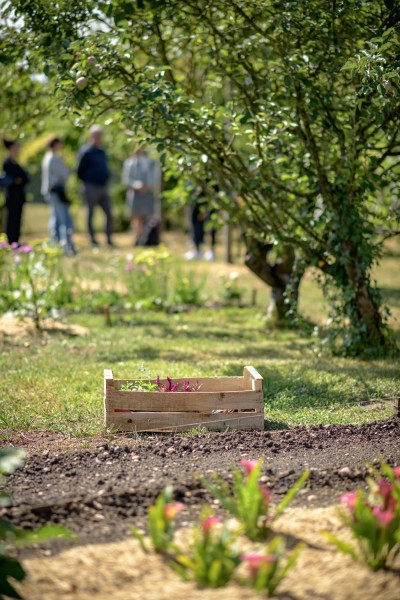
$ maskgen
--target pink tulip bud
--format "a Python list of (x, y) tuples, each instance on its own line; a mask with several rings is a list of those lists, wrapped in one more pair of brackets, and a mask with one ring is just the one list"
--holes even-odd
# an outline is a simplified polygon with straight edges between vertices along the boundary
[(355, 492), (351, 492), (345, 494), (341, 496), (340, 501), (343, 504), (347, 506), (350, 510), (354, 510), (357, 497), (357, 493)]
[(378, 481), (378, 492), (379, 494), (382, 498), (384, 502), (385, 508), (388, 508), (388, 504), (389, 504), (392, 497), (393, 487), (393, 486), (389, 481), (385, 479), (382, 479)]
[(373, 514), (376, 518), (379, 524), (384, 527), (389, 526), (392, 521), (394, 517), (394, 512), (389, 510), (383, 510), (379, 507), (374, 507), (372, 511)]
[(169, 503), (164, 506), (164, 516), (167, 521), (170, 521), (176, 518), (177, 514), (184, 509), (184, 504), (179, 502), (171, 502), (173, 503)]
[(259, 485), (259, 488), (264, 497), (264, 503), (267, 507), (270, 503), (272, 498), (272, 494), (270, 490), (267, 488), (263, 486)]
[(240, 462), (240, 463), (244, 468), (246, 470), (247, 474), (249, 474), (259, 465), (259, 461), (257, 460), (250, 460), (242, 459)]
[(277, 555), (266, 555), (254, 552), (242, 556), (241, 559), (242, 561), (247, 563), (249, 568), (249, 573), (251, 578), (255, 578), (258, 574), (259, 570), (265, 565), (273, 563), (277, 561)]
[(219, 524), (221, 522), (221, 518), (216, 516), (211, 516), (202, 521), (201, 525), (203, 530), (205, 533), (209, 533), (211, 529), (213, 529), (215, 525)]

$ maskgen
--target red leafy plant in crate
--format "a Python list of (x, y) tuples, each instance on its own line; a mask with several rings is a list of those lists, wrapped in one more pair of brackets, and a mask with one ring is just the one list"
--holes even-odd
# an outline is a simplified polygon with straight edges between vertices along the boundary
[(200, 390), (201, 386), (197, 380), (196, 384), (191, 384), (189, 380), (185, 379), (181, 388), (178, 383), (174, 383), (170, 377), (167, 377), (165, 382), (162, 382), (159, 376), (157, 376), (156, 383), (159, 391), (164, 393), (179, 392), (196, 392)]
[(368, 490), (361, 489), (341, 496), (341, 502), (347, 509), (341, 512), (342, 521), (350, 531), (356, 544), (349, 543), (327, 532), (323, 535), (341, 551), (351, 556), (355, 560), (366, 563), (370, 567), (375, 570), (389, 567), (400, 553), (400, 466), (393, 468), (382, 462), (380, 471), (374, 471), (374, 477), (367, 478)]

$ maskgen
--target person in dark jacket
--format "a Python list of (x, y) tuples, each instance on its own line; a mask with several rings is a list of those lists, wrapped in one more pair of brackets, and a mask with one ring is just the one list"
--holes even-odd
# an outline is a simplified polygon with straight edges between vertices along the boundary
[(83, 181), (84, 187), (84, 194), (88, 209), (88, 216), (87, 220), (89, 233), (93, 248), (98, 246), (93, 226), (93, 216), (95, 207), (100, 206), (106, 215), (105, 229), (108, 245), (113, 247), (112, 236), (112, 225), (111, 204), (108, 189), (108, 183), (110, 175), (107, 162), (107, 157), (102, 145), (102, 137), (103, 131), (100, 125), (95, 125), (90, 128), (90, 136), (89, 143), (82, 147), (78, 154), (78, 166), (77, 173), (79, 178)]
[(14, 140), (4, 139), (3, 142), (7, 152), (7, 156), (3, 163), (3, 170), (5, 175), (11, 183), (7, 185), (5, 193), (6, 219), (6, 233), (9, 244), (19, 243), (23, 206), (26, 200), (25, 195), (25, 187), (29, 180), (28, 173), (17, 163), (18, 147), (18, 143)]

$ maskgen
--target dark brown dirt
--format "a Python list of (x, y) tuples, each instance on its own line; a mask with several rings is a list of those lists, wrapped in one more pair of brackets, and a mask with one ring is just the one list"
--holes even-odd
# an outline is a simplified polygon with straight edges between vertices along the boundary
[(326, 506), (337, 503), (341, 493), (363, 485), (367, 471), (366, 464), (376, 462), (380, 456), (392, 464), (400, 464), (400, 418), (386, 421), (360, 426), (301, 427), (284, 431), (210, 433), (202, 435), (160, 435), (137, 439), (124, 435), (114, 436), (108, 440), (99, 438), (91, 441), (69, 440), (43, 434), (24, 436), (13, 439), (13, 443), (26, 447), (28, 454), (26, 464), (8, 479), (7, 487), (15, 504), (1, 513), (21, 527), (30, 528), (49, 522), (65, 525), (79, 536), (78, 542), (55, 540), (37, 550), (49, 554), (74, 543), (87, 543), (117, 540), (129, 535), (132, 524), (141, 525), (147, 508), (167, 483), (173, 484), (176, 498), (185, 502), (192, 510), (182, 513), (182, 522), (193, 519), (202, 504), (211, 500), (201, 483), (199, 474), (207, 476), (214, 470), (228, 480), (233, 466), (242, 458), (265, 458), (263, 480), (273, 491), (274, 500), (279, 501), (306, 468), (311, 468), (308, 486), (300, 492), (292, 504), (300, 506)]

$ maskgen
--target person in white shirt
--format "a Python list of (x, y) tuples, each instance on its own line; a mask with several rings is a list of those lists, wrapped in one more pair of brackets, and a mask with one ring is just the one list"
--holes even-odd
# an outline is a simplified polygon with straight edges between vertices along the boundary
[(146, 223), (159, 217), (160, 209), (161, 175), (161, 169), (158, 161), (148, 155), (146, 147), (142, 145), (134, 151), (131, 157), (125, 161), (123, 168), (122, 181), (127, 186), (126, 201), (131, 213), (131, 222), (136, 244), (141, 246), (141, 241)]
[(68, 169), (59, 155), (59, 153), (62, 148), (62, 139), (55, 137), (48, 142), (47, 150), (42, 161), (42, 179), (41, 192), (47, 202), (51, 205), (52, 211), (49, 222), (50, 238), (54, 240), (57, 230), (60, 245), (66, 254), (75, 254), (76, 252), (73, 240), (73, 223), (69, 208), (70, 202), (66, 194), (66, 183), (70, 173)]

